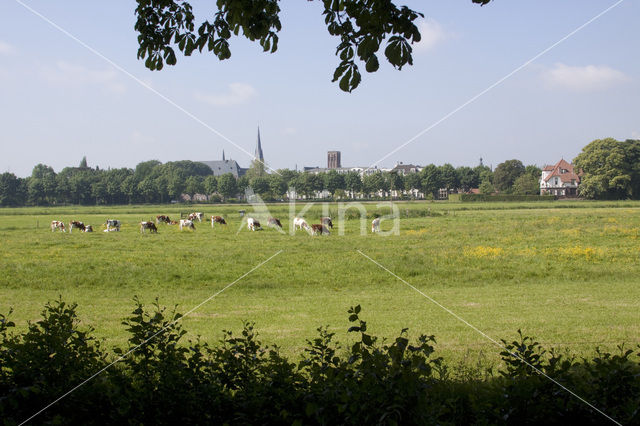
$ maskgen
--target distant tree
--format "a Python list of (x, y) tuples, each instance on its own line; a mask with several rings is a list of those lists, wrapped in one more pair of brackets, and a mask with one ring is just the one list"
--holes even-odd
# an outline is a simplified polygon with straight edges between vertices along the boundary
[(540, 175), (536, 176), (529, 173), (525, 173), (517, 177), (512, 187), (512, 193), (519, 195), (536, 195), (540, 193)]
[(205, 193), (210, 196), (211, 195), (217, 192), (218, 188), (217, 183), (217, 178), (213, 175), (209, 175), (207, 176), (206, 176), (203, 182)]
[(269, 179), (265, 176), (257, 176), (250, 179), (250, 185), (254, 192), (254, 193), (258, 194), (262, 197), (265, 198), (270, 190)]
[(370, 196), (377, 193), (379, 191), (384, 191), (387, 186), (388, 182), (384, 182), (386, 181), (380, 172), (376, 172), (364, 176), (362, 180), (364, 193)]
[(440, 171), (438, 167), (433, 164), (429, 164), (420, 172), (421, 182), (421, 190), (425, 195), (430, 194), (434, 197), (437, 197), (439, 189), (443, 187), (443, 184)]
[(121, 186), (121, 190), (123, 194), (127, 197), (129, 205), (137, 199), (138, 195), (138, 191), (137, 189), (138, 185), (138, 181), (134, 175), (129, 175), (122, 181)]
[(284, 196), (287, 191), (288, 186), (287, 182), (284, 177), (280, 174), (272, 173), (274, 174), (269, 175), (269, 186), (270, 190), (275, 198), (279, 199)]
[(218, 179), (218, 191), (225, 201), (229, 198), (234, 197), (237, 192), (236, 178), (230, 173), (222, 174)]
[(100, 179), (95, 181), (91, 185), (91, 194), (92, 198), (96, 204), (107, 204), (107, 200), (108, 196), (107, 187), (106, 183)]
[(198, 176), (203, 177), (214, 174), (213, 173), (212, 169), (204, 163), (189, 161), (191, 160), (184, 160), (178, 161), (169, 162), (163, 165), (164, 168), (181, 169), (186, 177), (191, 176)]
[(316, 196), (316, 194), (324, 189), (324, 176), (321, 174), (305, 173), (305, 183), (308, 188), (313, 196)]
[(512, 160), (508, 160), (498, 165), (493, 174), (493, 185), (497, 191), (509, 193), (510, 192), (515, 181), (519, 176), (525, 173), (525, 167), (520, 160), (514, 159)]
[(265, 165), (264, 163), (256, 159), (254, 159), (251, 164), (245, 175), (250, 181), (255, 178), (259, 177), (263, 177), (267, 175)]
[(185, 192), (186, 186), (186, 178), (183, 171), (179, 169), (172, 169), (171, 172), (166, 174), (167, 179), (166, 183), (167, 187), (167, 192), (170, 198), (174, 200), (178, 200), (180, 198), (181, 194)]
[(46, 205), (54, 203), (56, 198), (57, 188), (56, 175), (53, 169), (49, 166), (42, 164), (38, 164), (34, 168), (27, 184), (29, 202), (34, 205)]
[(158, 190), (153, 179), (148, 177), (138, 183), (138, 191), (140, 195), (145, 203), (150, 203), (155, 201), (157, 196)]
[(345, 189), (349, 191), (354, 195), (361, 192), (363, 188), (362, 184), (362, 180), (358, 172), (348, 172), (345, 176)]
[(87, 169), (88, 167), (86, 156), (83, 156), (83, 157), (79, 165), (79, 168), (82, 169)]
[(242, 176), (236, 179), (236, 193), (244, 194), (246, 189), (246, 188), (250, 186), (250, 181), (249, 176), (245, 175)]
[(476, 170), (466, 166), (463, 166), (456, 169), (456, 173), (460, 188), (466, 192), (473, 188), (478, 188), (480, 181), (480, 176)]
[(396, 172), (390, 172), (384, 174), (388, 182), (389, 191), (397, 191), (400, 195), (404, 191), (405, 187), (404, 176)]
[(443, 187), (449, 190), (453, 190), (459, 188), (460, 184), (455, 168), (450, 164), (447, 163), (439, 167), (440, 171), (440, 175)]
[(19, 192), (20, 184), (20, 180), (12, 173), (6, 172), (0, 175), (0, 206), (16, 206), (22, 204), (20, 199), (21, 199)]
[(421, 177), (420, 173), (409, 173), (404, 177), (405, 189), (407, 191), (422, 191), (422, 186)]
[(204, 186), (202, 182), (202, 177), (197, 175), (193, 176), (186, 177), (185, 186), (185, 192), (193, 197), (196, 194), (200, 194), (204, 192)]
[(335, 195), (336, 190), (340, 189), (345, 190), (345, 184), (344, 175), (340, 174), (335, 170), (329, 170), (324, 176), (324, 188), (328, 191), (333, 195)]
[(632, 140), (621, 142), (611, 138), (593, 141), (583, 148), (582, 152), (574, 159), (574, 168), (582, 169), (585, 173), (580, 182), (579, 191), (580, 195), (587, 198), (621, 199), (630, 198), (640, 198), (640, 145), (640, 141)]
[(122, 190), (122, 183), (127, 177), (133, 175), (133, 170), (126, 168), (122, 168), (118, 169), (112, 169), (102, 173), (102, 180), (105, 184), (107, 195), (108, 204), (123, 204), (127, 202), (127, 196)]
[(525, 173), (533, 176), (539, 178), (541, 177), (542, 169), (535, 165), (527, 165), (525, 168)]
[(495, 192), (495, 189), (493, 185), (489, 179), (484, 179), (479, 186), (479, 190), (481, 194), (489, 195)]
[(137, 165), (135, 169), (135, 176), (138, 181), (142, 180), (151, 174), (156, 167), (162, 165), (161, 161), (155, 160), (151, 160), (142, 162)]
[(479, 184), (486, 180), (493, 182), (493, 172), (489, 166), (483, 165), (479, 165), (473, 168), (474, 173), (476, 173), (479, 179)]

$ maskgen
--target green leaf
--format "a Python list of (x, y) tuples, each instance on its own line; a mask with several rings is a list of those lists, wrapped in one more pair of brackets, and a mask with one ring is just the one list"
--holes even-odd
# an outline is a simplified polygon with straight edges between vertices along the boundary
[(366, 71), (370, 73), (377, 71), (379, 68), (379, 62), (377, 56), (374, 54), (367, 60), (366, 65)]

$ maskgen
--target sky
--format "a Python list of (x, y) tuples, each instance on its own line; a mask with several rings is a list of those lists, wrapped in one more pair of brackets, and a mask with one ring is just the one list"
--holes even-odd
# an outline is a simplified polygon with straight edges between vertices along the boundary
[[(327, 165), (327, 150), (340, 150), (343, 166), (393, 167), (397, 162), (461, 166), (492, 165), (511, 159), (541, 166), (575, 158), (591, 140), (608, 137), (640, 139), (640, 34), (637, 30), (640, 0), (625, 0), (577, 32), (570, 34), (617, 2), (609, 0), (541, 0), (534, 2), (495, 0), (482, 8), (468, 0), (395, 0), (396, 5), (406, 5), (426, 15), (419, 23), (424, 41), (414, 46), (414, 64), (399, 71), (381, 59), (380, 71), (370, 74), (363, 72), (363, 82), (353, 93), (343, 93), (331, 79), (338, 62), (334, 51), (339, 41), (327, 33), (319, 1), (282, 0), (280, 43), (276, 54), (263, 53), (259, 45), (240, 38), (231, 39), (231, 59), (221, 62), (211, 54), (193, 54), (160, 71), (149, 71), (136, 56), (135, 1), (108, 2), (21, 0), (1, 0), (0, 7), (0, 171), (26, 177), (39, 162), (53, 167), (56, 172), (67, 166), (76, 166), (85, 155), (90, 166), (104, 168), (133, 167), (141, 161), (218, 160), (224, 153), (245, 168), (251, 163), (259, 125), (265, 160), (272, 169)], [(197, 21), (211, 17), (210, 1), (192, 1)]]

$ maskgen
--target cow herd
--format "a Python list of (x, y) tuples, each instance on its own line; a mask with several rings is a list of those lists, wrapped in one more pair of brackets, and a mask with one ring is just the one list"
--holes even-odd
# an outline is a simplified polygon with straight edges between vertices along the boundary
[[(201, 212), (195, 212), (188, 215), (188, 219), (181, 219), (178, 221), (171, 220), (169, 216), (165, 215), (156, 215), (155, 224), (153, 220), (140, 222), (140, 231), (144, 234), (147, 230), (151, 233), (157, 233), (158, 229), (157, 225), (163, 223), (167, 225), (179, 225), (180, 232), (184, 229), (189, 229), (195, 231), (195, 221), (202, 222), (205, 215)], [(304, 230), (313, 235), (330, 234), (329, 229), (334, 227), (330, 217), (321, 217), (321, 223), (309, 225), (304, 218), (295, 217), (293, 222), (294, 230)], [(77, 229), (81, 232), (93, 232), (92, 225), (86, 225), (82, 222), (74, 220), (69, 222), (69, 234), (73, 229)], [(119, 232), (122, 224), (120, 220), (112, 219), (108, 219), (105, 223), (106, 227), (103, 232)], [(262, 226), (258, 220), (252, 217), (247, 217), (247, 228), (252, 231), (262, 230)], [(66, 232), (65, 223), (54, 219), (51, 223), (51, 232), (59, 231)], [(214, 228), (215, 224), (224, 225), (228, 224), (222, 216), (217, 215), (210, 217), (211, 227)], [(270, 217), (267, 221), (267, 226), (269, 227), (282, 229), (282, 224), (278, 218)], [(372, 226), (371, 233), (380, 232), (380, 218), (377, 218), (372, 221)]]

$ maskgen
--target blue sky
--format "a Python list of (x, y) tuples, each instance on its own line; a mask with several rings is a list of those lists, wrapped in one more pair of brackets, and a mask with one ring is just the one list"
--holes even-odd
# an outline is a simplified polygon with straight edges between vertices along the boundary
[[(36, 163), (50, 164), (56, 170), (79, 163), (85, 154), (91, 167), (133, 167), (142, 160), (219, 160), (222, 151), (246, 167), (252, 159), (238, 147), (253, 153), (259, 124), (266, 161), (274, 169), (326, 164), (326, 150), (341, 150), (343, 166), (371, 165), (616, 2), (598, 0), (521, 2), (497, 0), (482, 8), (467, 1), (398, 1), (426, 14), (420, 26), (425, 40), (415, 48), (414, 66), (397, 71), (384, 62), (376, 74), (365, 74), (361, 86), (351, 94), (342, 93), (330, 80), (338, 61), (334, 54), (337, 40), (326, 34), (319, 1), (283, 0), (279, 50), (274, 54), (263, 54), (259, 46), (239, 38), (231, 41), (232, 59), (220, 63), (212, 54), (178, 58), (177, 66), (151, 73), (136, 57), (137, 45), (133, 2), (97, 2), (21, 0), (233, 142), (227, 141), (12, 0), (0, 2), (0, 170), (27, 177)], [(540, 166), (563, 159), (573, 159), (588, 142), (599, 137), (640, 138), (640, 58), (637, 54), (640, 36), (637, 30), (640, 1), (626, 0), (579, 32), (379, 164), (392, 167), (395, 163), (477, 165), (480, 157), (491, 166), (512, 158)], [(206, 1), (193, 1), (196, 13), (207, 14)]]

